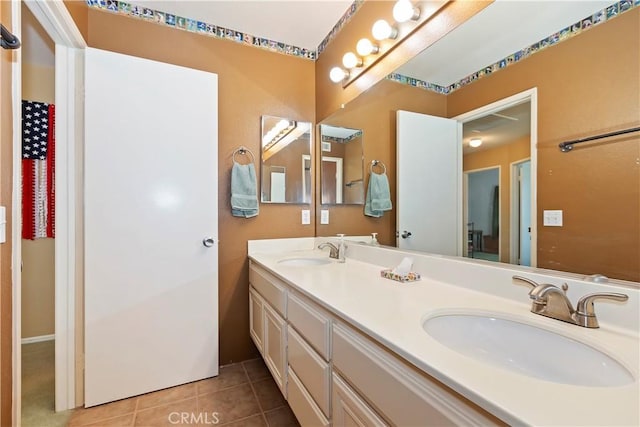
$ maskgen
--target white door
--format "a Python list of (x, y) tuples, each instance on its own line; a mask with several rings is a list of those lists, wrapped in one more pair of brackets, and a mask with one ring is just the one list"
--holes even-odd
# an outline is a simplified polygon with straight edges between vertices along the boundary
[(167, 64), (94, 49), (86, 49), (85, 147), (85, 405), (90, 406), (218, 375), (217, 195), (217, 75)]
[(519, 238), (520, 250), (519, 265), (531, 266), (531, 161), (526, 161), (519, 165), (520, 176), (519, 185)]
[(455, 120), (404, 111), (397, 111), (397, 228), (398, 232), (397, 245), (401, 248), (447, 255), (462, 255), (462, 241), (460, 234), (462, 227), (461, 189), (462, 151), (462, 125)]

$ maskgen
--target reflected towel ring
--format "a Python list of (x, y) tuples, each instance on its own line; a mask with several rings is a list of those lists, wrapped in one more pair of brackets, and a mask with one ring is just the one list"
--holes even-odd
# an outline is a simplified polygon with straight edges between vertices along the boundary
[(382, 162), (378, 160), (372, 160), (371, 163), (370, 167), (370, 171), (373, 173), (374, 172), (373, 169), (375, 166), (380, 166), (383, 170), (382, 174), (383, 173), (386, 173), (386, 167), (383, 162)]
[(247, 148), (243, 146), (241, 146), (234, 151), (232, 158), (234, 162), (238, 162), (236, 160), (236, 155), (239, 154), (244, 155), (248, 155), (250, 158), (252, 163), (256, 162), (255, 161), (255, 158), (252, 152)]

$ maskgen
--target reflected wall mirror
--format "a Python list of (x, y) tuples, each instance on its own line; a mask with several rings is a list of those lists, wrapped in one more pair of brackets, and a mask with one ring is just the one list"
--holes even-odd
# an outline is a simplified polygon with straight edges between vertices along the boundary
[(311, 189), (311, 168), (312, 164), (311, 147), (311, 122), (301, 122), (285, 118), (265, 115), (262, 119), (261, 152), (261, 203), (281, 203), (310, 204), (312, 200)]
[(322, 124), (320, 128), (321, 142), (321, 168), (320, 172), (321, 180), (321, 205), (332, 205), (349, 204), (360, 205), (364, 204), (363, 155), (363, 131), (359, 129), (353, 129)]

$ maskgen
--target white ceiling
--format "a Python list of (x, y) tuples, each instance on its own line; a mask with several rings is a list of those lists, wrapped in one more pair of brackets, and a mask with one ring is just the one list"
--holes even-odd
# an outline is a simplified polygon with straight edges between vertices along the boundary
[(396, 72), (400, 74), (443, 86), (448, 86), (476, 72), (577, 22), (614, 3), (612, 0), (552, 1), (498, 0), (493, 3), (442, 39), (399, 68)]
[(181, 0), (177, 1), (161, 0), (141, 1), (135, 0), (133, 4), (197, 20), (260, 37), (315, 51), (319, 45), (352, 4), (352, 0), (239, 0), (231, 1), (209, 0)]

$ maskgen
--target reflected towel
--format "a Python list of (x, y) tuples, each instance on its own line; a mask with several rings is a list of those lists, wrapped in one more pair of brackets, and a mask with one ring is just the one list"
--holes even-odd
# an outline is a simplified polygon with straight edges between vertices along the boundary
[(372, 217), (382, 217), (384, 212), (392, 209), (392, 205), (390, 197), (390, 192), (388, 179), (385, 173), (379, 174), (372, 172), (370, 175), (369, 184), (367, 190), (364, 211), (364, 215)]
[(250, 218), (258, 215), (259, 207), (257, 196), (257, 182), (254, 164), (250, 163), (245, 165), (234, 162), (232, 169), (231, 182), (231, 211), (233, 216), (239, 217)]

